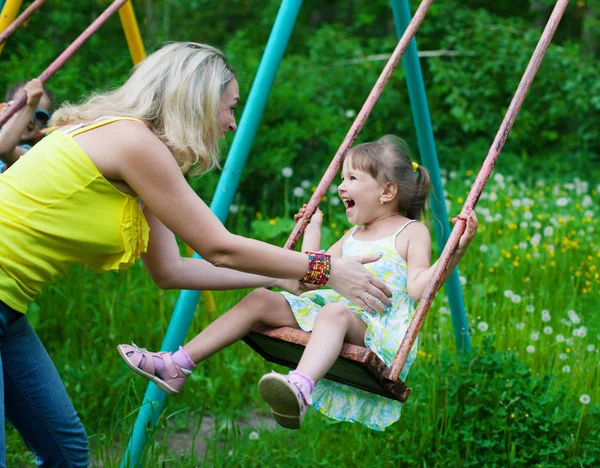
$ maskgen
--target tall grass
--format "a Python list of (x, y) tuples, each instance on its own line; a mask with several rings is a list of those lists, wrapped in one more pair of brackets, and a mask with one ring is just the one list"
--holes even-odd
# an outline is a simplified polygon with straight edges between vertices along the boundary
[[(600, 266), (598, 186), (577, 178), (558, 183), (537, 179), (528, 184), (496, 174), (477, 207), (481, 228), (460, 268), (474, 350), (467, 356), (457, 357), (446, 298), (440, 293), (421, 333), (419, 355), (407, 382), (414, 389), (399, 422), (381, 434), (355, 424), (333, 422), (310, 410), (302, 431), (273, 430), (256, 422), (269, 415), (255, 388), (259, 377), (273, 367), (259, 358), (244, 344), (236, 344), (199, 366), (182, 395), (168, 400), (149, 448), (146, 466), (214, 466), (357, 466), (592, 466), (600, 463), (600, 320), (599, 307)], [(95, 464), (118, 467), (145, 388), (145, 381), (131, 373), (119, 359), (114, 346), (131, 340), (151, 349), (160, 347), (178, 292), (158, 290), (138, 264), (125, 272), (98, 276), (78, 268), (46, 288), (28, 315), (47, 347), (88, 430)], [(260, 211), (249, 226), (247, 208), (234, 208), (229, 224), (235, 231), (280, 243), (289, 219)], [(200, 302), (190, 330), (190, 337), (242, 298), (246, 291), (214, 293), (218, 310), (211, 312)], [(475, 175), (469, 171), (444, 173), (450, 213), (457, 212)], [(331, 194), (322, 206), (326, 214), (325, 239), (337, 238), (344, 229), (344, 217)], [(8, 466), (22, 466), (32, 460), (14, 432), (8, 432)], [(301, 202), (299, 187), (310, 193), (310, 183), (289, 188), (291, 201)], [(180, 433), (184, 442), (178, 454), (169, 445), (169, 437)], [(207, 433), (199, 428), (208, 417), (215, 427)], [(194, 451), (193, 445), (202, 444), (202, 451)]]

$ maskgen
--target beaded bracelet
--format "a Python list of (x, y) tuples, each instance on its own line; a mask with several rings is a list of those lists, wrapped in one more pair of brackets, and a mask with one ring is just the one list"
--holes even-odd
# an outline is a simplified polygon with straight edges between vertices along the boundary
[(330, 277), (331, 265), (331, 256), (327, 254), (321, 253), (306, 252), (309, 257), (309, 267), (304, 277), (299, 281), (317, 285), (323, 285), (327, 283)]

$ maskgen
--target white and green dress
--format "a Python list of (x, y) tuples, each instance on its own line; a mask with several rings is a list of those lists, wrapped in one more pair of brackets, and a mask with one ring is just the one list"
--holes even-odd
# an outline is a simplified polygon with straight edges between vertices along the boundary
[[(393, 292), (392, 303), (382, 312), (368, 312), (330, 289), (326, 289), (307, 292), (298, 296), (282, 292), (289, 304), (300, 327), (305, 331), (311, 331), (319, 311), (325, 304), (336, 303), (343, 304), (367, 324), (364, 342), (387, 366), (391, 364), (415, 311), (414, 304), (407, 292), (407, 263), (398, 253), (395, 246), (396, 236), (409, 224), (417, 221), (411, 220), (400, 228), (395, 234), (384, 239), (373, 241), (363, 241), (353, 238), (356, 227), (342, 245), (343, 257), (369, 254), (383, 252), (383, 256), (377, 261), (365, 265), (371, 272), (385, 282)], [(401, 403), (381, 396), (329, 380), (321, 380), (316, 385), (312, 395), (313, 401), (312, 406), (328, 417), (341, 421), (358, 422), (372, 429), (383, 430), (398, 420), (401, 412)], [(417, 348), (417, 340), (414, 345), (399, 377), (404, 380), (416, 356)]]

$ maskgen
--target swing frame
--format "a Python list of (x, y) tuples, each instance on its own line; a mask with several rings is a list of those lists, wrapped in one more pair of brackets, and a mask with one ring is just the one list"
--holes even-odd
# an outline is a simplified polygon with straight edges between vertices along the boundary
[[(474, 208), (490, 176), (537, 71), (566, 8), (569, 0), (558, 0), (534, 51), (475, 181), (448, 240), (440, 256), (433, 274), (423, 294), (391, 365), (387, 366), (369, 349), (345, 343), (336, 362), (325, 377), (376, 394), (402, 402), (407, 400), (411, 391), (399, 377), (437, 292), (442, 286), (442, 279), (449, 265), (451, 259), (466, 228), (465, 215)], [(293, 249), (338, 171), (341, 158), (354, 141), (403, 53), (410, 40), (418, 28), (431, 2), (425, 0), (420, 6), (389, 60), (343, 142), (306, 207), (304, 216), (299, 220), (284, 247)], [(268, 361), (295, 368), (309, 339), (309, 333), (287, 327), (274, 329), (270, 328), (256, 328), (244, 338), (245, 342)], [(351, 368), (355, 372), (346, 372)], [(365, 383), (365, 377), (371, 380)]]

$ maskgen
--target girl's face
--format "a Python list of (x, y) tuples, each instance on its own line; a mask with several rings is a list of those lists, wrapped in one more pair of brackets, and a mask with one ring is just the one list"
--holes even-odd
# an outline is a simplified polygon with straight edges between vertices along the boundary
[[(21, 137), (21, 140), (27, 141), (35, 139), (36, 135), (46, 126), (34, 121), (35, 113), (34, 116), (27, 125)], [(44, 93), (41, 98), (37, 106), (36, 111), (41, 110), (45, 111), (50, 115), (52, 113), (53, 109), (52, 103), (49, 97)]]
[(239, 87), (236, 79), (234, 77), (225, 87), (222, 92), (219, 104), (218, 116), (221, 127), (222, 136), (224, 136), (230, 131), (235, 131), (237, 127), (235, 116), (235, 110), (239, 102)]
[(367, 224), (376, 219), (380, 215), (381, 209), (380, 199), (383, 193), (383, 189), (377, 180), (367, 173), (352, 167), (351, 158), (346, 158), (343, 165), (342, 172), (342, 182), (338, 188), (338, 193), (346, 208), (346, 214), (350, 223), (355, 225), (360, 224)]

